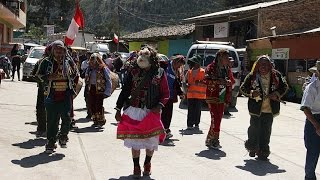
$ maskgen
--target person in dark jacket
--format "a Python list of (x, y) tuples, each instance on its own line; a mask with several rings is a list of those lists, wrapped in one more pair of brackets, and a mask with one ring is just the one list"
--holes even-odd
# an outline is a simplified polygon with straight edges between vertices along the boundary
[[(45, 97), (44, 102), (46, 110), (47, 116), (47, 143), (45, 149), (45, 153), (53, 153), (57, 147), (56, 144), (57, 139), (59, 139), (59, 143), (62, 148), (66, 148), (68, 140), (68, 135), (70, 128), (71, 119), (70, 118), (71, 105), (72, 97), (75, 93), (75, 85), (78, 83), (74, 81), (78, 75), (78, 71), (76, 65), (72, 59), (67, 55), (67, 51), (63, 42), (59, 40), (57, 40), (52, 43), (52, 48), (50, 56), (43, 59), (39, 65), (36, 75), (42, 82), (44, 87), (44, 95)], [(59, 128), (59, 124), (60, 118), (62, 119), (60, 131)]]
[(121, 85), (122, 88), (123, 86), (123, 79), (121, 71), (122, 67), (123, 69), (123, 64), (120, 54), (116, 54), (116, 56), (114, 60), (113, 59), (113, 63), (114, 71), (118, 74), (120, 82), (119, 80), (119, 82)]
[(36, 107), (36, 111), (37, 127), (36, 136), (38, 137), (45, 136), (46, 134), (46, 129), (47, 121), (45, 108), (44, 99), (45, 98), (44, 93), (44, 86), (40, 79), (36, 76), (35, 76), (41, 62), (45, 57), (41, 58), (43, 59), (38, 60), (34, 67), (34, 68), (31, 73), (31, 74), (37, 82), (38, 89)]
[(20, 72), (21, 58), (19, 54), (19, 50), (18, 52), (19, 47), (18, 44), (14, 44), (14, 45), (11, 51), (11, 59), (13, 68), (12, 73), (12, 82), (14, 79), (15, 71), (17, 71), (18, 79), (19, 82), (20, 80)]
[(252, 157), (258, 156), (258, 159), (262, 160), (266, 160), (270, 153), (270, 149), (269, 147), (272, 125), (274, 117), (279, 114), (280, 110), (280, 102), (282, 102), (281, 98), (283, 97), (288, 89), (288, 85), (286, 81), (280, 73), (276, 70), (275, 70), (269, 57), (265, 55), (258, 57), (258, 59), (254, 65), (251, 72), (247, 75), (243, 83), (240, 88), (243, 95), (249, 97), (248, 102), (248, 106), (249, 112), (251, 116), (250, 123), (248, 130), (248, 139), (245, 143), (245, 148), (249, 151), (249, 155)]
[(173, 135), (171, 133), (170, 126), (172, 118), (173, 108), (173, 103), (179, 102), (178, 101), (177, 95), (182, 96), (183, 94), (182, 90), (181, 89), (181, 84), (179, 76), (180, 76), (179, 72), (179, 68), (185, 64), (185, 60), (184, 56), (180, 55), (176, 55), (178, 56), (173, 56), (167, 65), (166, 71), (168, 83), (170, 93), (170, 97), (164, 108), (162, 109), (161, 120), (164, 126), (166, 133), (166, 139), (170, 139)]

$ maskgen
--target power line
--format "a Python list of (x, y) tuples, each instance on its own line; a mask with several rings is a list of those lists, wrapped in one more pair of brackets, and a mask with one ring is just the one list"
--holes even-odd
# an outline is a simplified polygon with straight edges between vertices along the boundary
[(132, 15), (132, 16), (144, 21), (154, 24), (160, 25), (163, 26), (170, 26), (170, 24), (165, 24), (152, 21), (141, 17), (136, 15), (137, 14), (134, 14), (122, 7), (123, 6), (118, 5), (119, 8), (128, 13)]

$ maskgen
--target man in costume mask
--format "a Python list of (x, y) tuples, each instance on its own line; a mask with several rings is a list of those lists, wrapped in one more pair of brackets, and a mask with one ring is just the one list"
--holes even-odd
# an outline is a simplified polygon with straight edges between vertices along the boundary
[[(45, 102), (45, 106), (47, 115), (47, 136), (46, 153), (52, 153), (56, 148), (56, 142), (58, 138), (61, 148), (65, 148), (68, 140), (68, 135), (70, 128), (70, 123), (71, 121), (70, 116), (72, 96), (75, 92), (74, 88), (76, 83), (74, 80), (78, 75), (78, 71), (76, 65), (70, 56), (67, 55), (67, 51), (65, 46), (62, 41), (57, 40), (52, 43), (52, 51), (50, 56), (42, 60), (40, 65), (36, 74), (43, 83), (44, 87)], [(59, 133), (59, 123), (60, 117), (62, 119), (60, 131)]]
[(262, 160), (266, 160), (270, 153), (270, 149), (269, 147), (272, 125), (274, 117), (278, 115), (280, 111), (280, 102), (282, 102), (281, 98), (283, 97), (288, 89), (288, 85), (286, 81), (279, 72), (275, 70), (269, 57), (264, 55), (258, 58), (253, 67), (251, 71), (246, 77), (243, 83), (240, 88), (243, 95), (249, 97), (248, 102), (248, 109), (251, 116), (250, 121), (250, 125), (248, 129), (248, 139), (245, 143), (245, 148), (249, 151), (249, 155), (252, 157), (258, 156), (258, 159)]
[[(132, 155), (134, 166), (134, 171), (133, 173), (135, 177), (141, 177), (141, 172), (139, 160), (141, 149), (146, 149), (146, 157), (144, 163), (144, 168), (143, 175), (151, 175), (151, 159), (155, 150), (157, 150), (159, 142), (163, 141), (165, 135), (163, 125), (162, 125), (160, 116), (161, 110), (165, 105), (169, 98), (169, 91), (167, 79), (165, 71), (161, 68), (159, 66), (157, 54), (151, 47), (143, 47), (135, 64), (130, 70), (127, 75), (121, 92), (118, 98), (116, 108), (117, 112), (115, 118), (119, 122), (117, 130), (117, 139), (124, 139), (124, 145), (127, 147), (132, 149)], [(121, 110), (126, 102), (127, 107), (124, 110), (121, 116)]]

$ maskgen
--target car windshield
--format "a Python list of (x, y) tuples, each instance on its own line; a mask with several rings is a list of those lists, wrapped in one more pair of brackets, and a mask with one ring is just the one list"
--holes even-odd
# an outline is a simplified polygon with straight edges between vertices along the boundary
[[(204, 61), (203, 60), (202, 66), (206, 67), (208, 65), (213, 61), (214, 61), (216, 54), (219, 50), (220, 49), (192, 49), (192, 50), (189, 55), (188, 58), (192, 58), (191, 57), (196, 54), (201, 56)], [(233, 51), (229, 51), (230, 55), (234, 60), (233, 66), (232, 68), (238, 67), (238, 59), (235, 52)]]
[(30, 54), (29, 57), (30, 58), (35, 58), (39, 59), (42, 58), (42, 57), (44, 53), (44, 49), (33, 49)]

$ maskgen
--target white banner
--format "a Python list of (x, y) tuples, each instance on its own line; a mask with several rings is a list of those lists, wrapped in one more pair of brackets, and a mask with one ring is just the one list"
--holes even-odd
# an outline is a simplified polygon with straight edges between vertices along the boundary
[(285, 60), (289, 59), (289, 48), (278, 48), (276, 49), (272, 49), (272, 59), (280, 59)]
[(47, 36), (49, 36), (53, 34), (54, 34), (54, 26), (47, 26)]
[(228, 37), (229, 27), (229, 26), (228, 22), (224, 22), (226, 23), (218, 23), (214, 24), (214, 38), (223, 38)]

